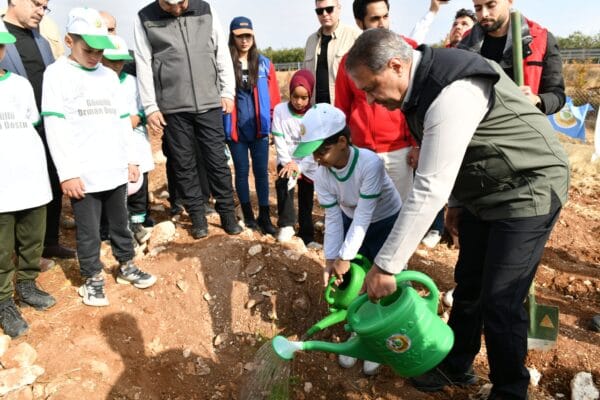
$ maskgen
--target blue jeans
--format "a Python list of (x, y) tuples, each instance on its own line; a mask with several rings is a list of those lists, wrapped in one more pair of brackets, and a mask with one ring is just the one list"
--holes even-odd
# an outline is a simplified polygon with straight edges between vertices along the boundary
[(230, 148), (235, 170), (235, 185), (240, 203), (250, 203), (250, 193), (248, 181), (249, 175), (249, 152), (252, 159), (252, 167), (259, 206), (269, 206), (269, 200), (268, 160), (269, 142), (269, 138), (265, 137), (249, 142), (237, 142), (231, 141), (228, 143)]

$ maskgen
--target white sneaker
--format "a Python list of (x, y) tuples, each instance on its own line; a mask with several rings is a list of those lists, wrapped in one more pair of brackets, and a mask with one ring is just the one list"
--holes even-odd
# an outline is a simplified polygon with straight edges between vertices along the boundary
[(436, 230), (430, 230), (422, 240), (421, 243), (425, 245), (427, 247), (432, 249), (436, 247), (439, 242), (440, 242), (441, 238), (440, 232)]
[(324, 247), (320, 243), (313, 241), (309, 243), (305, 246), (309, 249), (318, 250), (320, 250)]
[(277, 237), (277, 241), (282, 242), (286, 242), (290, 240), (291, 240), (295, 233), (294, 228), (291, 226), (286, 226), (281, 228), (280, 227)]
[(381, 364), (374, 362), (366, 360), (364, 360), (363, 367), (363, 373), (368, 376), (372, 376), (376, 374), (377, 374), (378, 371)]
[(350, 368), (354, 366), (356, 364), (357, 360), (356, 358), (344, 355), (339, 355), (338, 358), (338, 362), (341, 367), (346, 368)]

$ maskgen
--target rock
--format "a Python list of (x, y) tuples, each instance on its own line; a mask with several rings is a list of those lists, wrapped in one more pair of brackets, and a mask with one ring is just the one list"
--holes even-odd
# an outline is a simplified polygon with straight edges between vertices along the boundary
[(323, 232), (324, 230), (324, 222), (319, 220), (314, 223), (314, 227), (316, 231)]
[(596, 400), (600, 398), (600, 393), (594, 384), (591, 373), (587, 372), (580, 372), (575, 375), (570, 385), (571, 389), (571, 400)]
[(244, 370), (248, 371), (252, 371), (256, 369), (256, 365), (255, 364), (251, 362), (248, 362), (243, 366)]
[(6, 335), (2, 335), (1, 337), (0, 335), (0, 358), (4, 355), (8, 348), (10, 344), (11, 340), (10, 336)]
[(34, 398), (33, 392), (31, 387), (27, 386), (19, 390), (8, 393), (7, 395), (3, 397), (3, 400), (33, 400)]
[(166, 221), (156, 224), (152, 231), (150, 241), (153, 246), (158, 246), (166, 244), (173, 240), (174, 236), (176, 232), (176, 227), (174, 223), (170, 221)]
[(9, 348), (5, 353), (0, 359), (0, 361), (6, 370), (10, 368), (27, 367), (32, 366), (35, 362), (37, 358), (37, 352), (32, 346), (25, 342), (23, 342), (16, 346)]
[(195, 361), (196, 371), (196, 375), (201, 376), (205, 376), (210, 374), (211, 373), (211, 369), (210, 368), (202, 358), (198, 357)]
[(185, 350), (184, 348), (182, 353), (184, 358), (189, 358), (189, 357), (191, 354), (191, 349), (187, 348)]
[(164, 190), (158, 195), (158, 198), (163, 199), (168, 199), (170, 195), (168, 191)]
[(166, 156), (164, 154), (161, 150), (159, 150), (153, 153), (153, 160), (155, 164), (165, 164), (167, 160)]
[(245, 306), (247, 309), (251, 309), (255, 307), (256, 305), (261, 304), (264, 300), (264, 296), (259, 294), (258, 295), (254, 295), (250, 297)]
[(164, 206), (161, 204), (155, 204), (150, 206), (150, 210), (158, 212), (164, 212), (166, 211)]
[(250, 261), (244, 272), (245, 272), (247, 276), (252, 276), (256, 274), (261, 271), (264, 267), (264, 266), (260, 259), (254, 258), (250, 260)]
[(310, 309), (310, 302), (307, 296), (303, 294), (302, 294), (292, 302), (292, 307), (295, 312), (304, 315), (308, 314), (308, 313)]
[(33, 384), (37, 378), (45, 372), (43, 368), (37, 365), (27, 366), (28, 367), (6, 369), (0, 371), (0, 396), (3, 396), (12, 391), (17, 390), (27, 385)]
[(282, 243), (282, 247), (285, 249), (284, 252), (289, 259), (291, 257), (287, 254), (298, 253), (298, 258), (307, 252), (307, 249), (303, 241), (298, 237), (294, 236), (292, 239), (284, 243)]
[(156, 246), (158, 247), (154, 247), (149, 253), (149, 254), (151, 257), (155, 257), (159, 254), (167, 249), (165, 246)]
[(300, 259), (302, 255), (302, 254), (292, 250), (287, 249), (289, 250), (284, 250), (284, 255), (288, 258), (294, 261), (296, 261)]
[(271, 310), (268, 312), (268, 316), (272, 321), (278, 320), (278, 318), (277, 314), (275, 310)]
[(316, 250), (321, 250), (323, 249), (323, 245), (317, 242), (313, 241), (309, 243), (306, 245), (307, 249)]
[(216, 336), (215, 337), (213, 341), (214, 346), (217, 347), (219, 346), (227, 340), (227, 334), (225, 333), (221, 333)]
[(537, 387), (542, 376), (542, 374), (535, 368), (527, 368), (530, 374), (530, 383), (533, 387)]
[(304, 392), (308, 394), (309, 393), (312, 391), (313, 386), (311, 382), (305, 382), (304, 387)]
[(205, 300), (205, 301), (209, 302), (214, 299), (213, 298), (210, 294), (211, 293), (205, 293), (203, 296), (203, 297)]
[(305, 282), (307, 278), (307, 273), (308, 272), (304, 271), (303, 272), (299, 274), (295, 274), (294, 276), (294, 280), (299, 283)]
[(444, 305), (448, 307), (452, 307), (453, 303), (453, 298), (454, 288), (445, 293), (442, 298), (442, 301)]
[(256, 245), (251, 246), (248, 251), (248, 253), (250, 256), (254, 256), (262, 252), (262, 247), (260, 244), (256, 244)]
[(176, 286), (183, 292), (185, 293), (188, 291), (189, 287), (189, 285), (185, 280), (181, 279), (176, 282)]

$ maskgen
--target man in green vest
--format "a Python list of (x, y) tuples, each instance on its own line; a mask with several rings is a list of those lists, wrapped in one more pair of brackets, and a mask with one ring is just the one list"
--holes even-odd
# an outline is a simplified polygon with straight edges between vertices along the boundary
[(397, 290), (393, 274), (401, 271), (446, 199), (450, 198), (446, 222), (448, 229), (459, 236), (460, 251), (455, 273), (456, 286), (449, 324), (455, 333), (455, 344), (448, 356), (438, 367), (412, 381), (422, 391), (437, 391), (448, 385), (468, 385), (476, 382), (471, 364), (479, 351), (482, 330), (486, 341), (492, 388), (490, 399), (526, 399), (529, 374), (524, 365), (527, 349), (528, 318), (523, 303), (538, 266), (545, 244), (567, 198), (569, 175), (567, 157), (545, 115), (530, 102), (497, 64), (474, 53), (456, 49), (433, 49), (424, 45), (414, 50), (398, 35), (384, 28), (363, 32), (348, 54), (346, 69), (357, 87), (365, 92), (368, 100), (392, 109), (401, 108), (407, 120), (411, 133), (420, 144), (421, 152), (413, 189), (404, 203), (394, 227), (365, 280), (366, 289), (371, 300), (377, 300)]

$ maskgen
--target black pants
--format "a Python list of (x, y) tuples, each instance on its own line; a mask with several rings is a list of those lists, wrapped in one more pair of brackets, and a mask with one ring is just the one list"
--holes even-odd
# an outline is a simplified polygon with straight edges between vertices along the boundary
[(125, 184), (111, 190), (94, 193), (87, 193), (83, 199), (71, 199), (72, 206), (77, 229), (76, 237), (77, 245), (77, 253), (81, 275), (86, 278), (94, 276), (102, 270), (102, 265), (100, 259), (100, 225), (101, 215), (105, 215), (107, 221), (113, 255), (121, 264), (133, 259), (135, 255), (132, 234), (128, 227), (128, 215), (126, 203), (127, 199), (127, 185)]
[(203, 159), (210, 190), (216, 201), (215, 208), (218, 213), (222, 215), (234, 212), (233, 190), (231, 174), (225, 154), (225, 144), (221, 109), (217, 108), (201, 114), (181, 113), (165, 115), (167, 125), (165, 129), (165, 143), (167, 147), (167, 156), (175, 177), (177, 191), (193, 222), (196, 215), (203, 215), (206, 200), (203, 193), (200, 175), (198, 169)]
[(63, 194), (57, 172), (49, 151), (45, 137), (41, 135), (45, 150), (46, 156), (47, 166), (50, 182), (52, 194), (52, 200), (46, 205), (46, 227), (44, 241), (44, 246), (59, 245), (59, 235), (60, 219), (62, 208), (62, 198)]
[[(299, 229), (298, 236), (307, 244), (314, 240), (314, 226), (312, 218), (314, 191), (314, 185), (311, 180), (301, 175), (297, 182), (298, 192), (298, 217)], [(278, 227), (294, 226), (296, 215), (295, 216), (294, 202), (295, 188), (291, 190), (287, 190), (288, 178), (278, 178), (275, 183), (277, 196), (278, 222)], [(276, 171), (278, 172), (283, 168), (279, 164)]]
[(480, 339), (483, 328), (490, 369), (490, 379), (493, 384), (492, 392), (500, 394), (507, 399), (526, 399), (529, 374), (524, 364), (527, 353), (527, 338), (528, 316), (523, 303), (535, 274), (547, 240), (560, 212), (560, 202), (554, 197), (550, 213), (543, 216), (487, 221), (483, 221), (466, 210), (463, 211), (459, 225), (460, 250), (455, 272), (456, 287), (449, 323), (455, 334), (455, 345), (442, 364), (453, 372), (464, 372), (469, 368), (480, 349)]
[(130, 221), (133, 223), (143, 223), (145, 219), (148, 209), (148, 174), (147, 172), (143, 174), (143, 181), (142, 185), (139, 190), (135, 193), (127, 197), (127, 205), (129, 216)]

